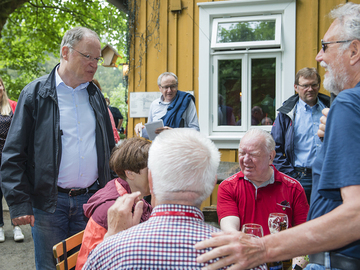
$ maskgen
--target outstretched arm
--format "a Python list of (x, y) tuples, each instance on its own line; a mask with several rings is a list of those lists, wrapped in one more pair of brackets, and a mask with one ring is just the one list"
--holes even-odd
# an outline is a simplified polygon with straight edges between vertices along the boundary
[(269, 235), (258, 239), (250, 237), (240, 232), (236, 232), (226, 233), (222, 232), (214, 234), (213, 238), (200, 242), (195, 245), (195, 249), (202, 249), (213, 247), (214, 249), (198, 257), (197, 262), (202, 263), (220, 257), (225, 257), (206, 267), (207, 270), (216, 269), (232, 264), (235, 264), (228, 269), (234, 270), (235, 269), (241, 270), (250, 268), (265, 262), (278, 261), (287, 259), (305, 254), (311, 254), (340, 248), (360, 239), (360, 215), (358, 215), (360, 208), (360, 185), (354, 185), (341, 188), (341, 195), (344, 203), (325, 215), (310, 221), (273, 235)]

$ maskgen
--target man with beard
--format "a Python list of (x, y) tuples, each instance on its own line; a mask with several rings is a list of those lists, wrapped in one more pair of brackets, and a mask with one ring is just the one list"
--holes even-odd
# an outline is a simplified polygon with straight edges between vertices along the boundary
[(338, 95), (334, 101), (328, 115), (323, 146), (313, 165), (313, 185), (308, 222), (273, 235), (269, 235), (258, 239), (252, 238), (240, 232), (224, 233), (217, 234), (211, 239), (198, 243), (194, 248), (201, 249), (209, 247), (216, 247), (211, 251), (198, 257), (198, 262), (207, 261), (215, 257), (225, 256), (205, 269), (214, 269), (233, 263), (232, 269), (248, 269), (263, 262), (283, 260), (300, 255), (309, 254), (310, 262), (306, 269), (338, 269), (355, 270), (360, 269), (360, 167), (352, 162), (357, 159), (360, 148), (360, 20), (360, 4), (347, 3), (331, 11), (331, 16), (335, 19), (324, 36), (322, 43), (322, 49), (315, 58), (321, 65), (327, 69), (324, 82), (324, 87)]
[(319, 126), (322, 109), (330, 106), (330, 98), (326, 95), (319, 93), (321, 79), (316, 69), (307, 67), (298, 71), (295, 77), (295, 81), (294, 88), (297, 93), (285, 101), (283, 105), (278, 109), (279, 113), (272, 128), (271, 132), (276, 144), (276, 155), (273, 163), (276, 169), (300, 181), (305, 191), (308, 202), (310, 204), (310, 199), (312, 184), (312, 166), (315, 159), (320, 150), (322, 144), (317, 134)]

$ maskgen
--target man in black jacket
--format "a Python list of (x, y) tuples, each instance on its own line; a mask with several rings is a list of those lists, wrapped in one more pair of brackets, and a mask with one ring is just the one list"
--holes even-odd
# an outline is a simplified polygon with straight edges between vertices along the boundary
[(3, 191), (8, 204), (12, 221), (16, 225), (31, 224), (35, 250), (36, 269), (54, 269), (52, 250), (53, 245), (84, 229), (87, 221), (83, 213), (82, 206), (96, 190), (103, 186), (112, 178), (108, 163), (111, 151), (115, 144), (108, 112), (104, 98), (97, 87), (91, 82), (101, 60), (101, 47), (98, 35), (91, 30), (83, 27), (77, 27), (65, 32), (60, 48), (60, 65), (56, 66), (50, 74), (37, 79), (23, 89), (19, 98), (16, 114), (13, 119), (3, 153), (1, 170)]
[(320, 122), (321, 113), (322, 109), (330, 106), (330, 97), (319, 93), (321, 78), (316, 69), (307, 67), (298, 71), (295, 78), (294, 88), (297, 93), (284, 102), (283, 106), (278, 109), (279, 113), (273, 125), (271, 133), (276, 143), (276, 155), (273, 164), (280, 171), (300, 181), (305, 190), (309, 205), (312, 185), (312, 165), (315, 158), (321, 147), (321, 142), (317, 134)]

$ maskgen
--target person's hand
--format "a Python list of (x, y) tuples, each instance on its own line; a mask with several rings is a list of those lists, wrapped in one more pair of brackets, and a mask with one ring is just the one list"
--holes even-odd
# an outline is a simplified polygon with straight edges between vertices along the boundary
[[(104, 239), (108, 237), (118, 233), (140, 223), (140, 221), (143, 211), (143, 201), (139, 200), (140, 192), (135, 192), (130, 194), (125, 194), (122, 196), (117, 198), (116, 202), (108, 209), (107, 217), (108, 226), (108, 230), (104, 237)], [(134, 213), (132, 213), (132, 208), (135, 203)]]
[(142, 131), (142, 130), (145, 126), (141, 123), (140, 123), (136, 124), (136, 125), (134, 129), (137, 136), (142, 136), (140, 135)]
[(157, 128), (155, 131), (156, 134), (160, 134), (161, 132), (165, 130), (170, 130), (174, 128), (172, 128), (167, 126), (163, 126), (165, 127)]
[(197, 258), (197, 263), (203, 263), (213, 259), (220, 258), (219, 260), (211, 264), (207, 265), (204, 269), (208, 270), (217, 269), (233, 264), (229, 269), (233, 270), (238, 269), (238, 270), (249, 269), (258, 266), (263, 261), (261, 256), (265, 256), (265, 248), (261, 238), (255, 238), (240, 232), (221, 232), (212, 234), (212, 238), (200, 242), (195, 245), (195, 248), (199, 250), (212, 247), (213, 249)]
[(26, 216), (22, 216), (12, 219), (13, 226), (14, 225), (16, 226), (29, 224), (33, 227), (34, 227), (34, 223), (35, 221), (34, 215), (24, 215)]
[(321, 138), (323, 138), (325, 133), (326, 122), (328, 113), (330, 109), (328, 108), (324, 108), (322, 111), (323, 116), (320, 119), (320, 123), (319, 128), (317, 132), (317, 135)]

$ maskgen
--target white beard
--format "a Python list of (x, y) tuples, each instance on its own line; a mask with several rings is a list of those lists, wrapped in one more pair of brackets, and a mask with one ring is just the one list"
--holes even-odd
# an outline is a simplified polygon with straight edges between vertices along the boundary
[(335, 71), (333, 68), (328, 65), (323, 61), (319, 64), (326, 69), (328, 73), (325, 76), (323, 83), (324, 88), (330, 92), (336, 95), (338, 95), (341, 91), (345, 89), (345, 86), (349, 80), (349, 76), (346, 71), (345, 68), (340, 59), (341, 55), (339, 54), (336, 60), (339, 64), (339, 70)]

